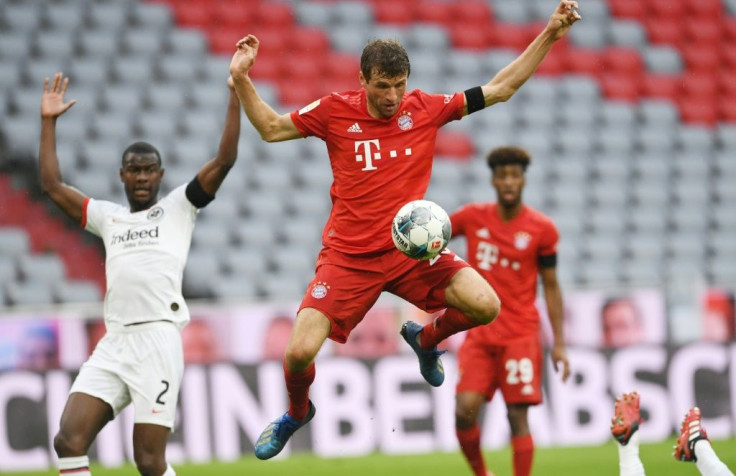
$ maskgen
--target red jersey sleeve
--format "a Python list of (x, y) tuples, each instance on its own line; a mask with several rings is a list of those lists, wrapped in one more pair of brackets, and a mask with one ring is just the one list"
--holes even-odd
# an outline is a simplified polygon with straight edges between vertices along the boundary
[(551, 220), (547, 219), (544, 224), (542, 235), (540, 241), (539, 252), (539, 256), (548, 256), (556, 254), (557, 250), (557, 246), (559, 239), (559, 233), (557, 228)]
[(331, 96), (326, 96), (317, 100), (302, 108), (291, 113), (291, 118), (296, 127), (304, 137), (313, 136), (318, 137), (324, 140), (326, 139), (328, 128), (328, 124), (332, 102)]
[(464, 93), (446, 94), (431, 94), (420, 91), (420, 98), (433, 119), (436, 126), (440, 127), (451, 121), (461, 119), (464, 105)]
[(459, 209), (450, 215), (450, 219), (452, 230), (452, 236), (464, 236), (466, 233), (466, 225), (468, 213), (468, 206), (464, 206)]

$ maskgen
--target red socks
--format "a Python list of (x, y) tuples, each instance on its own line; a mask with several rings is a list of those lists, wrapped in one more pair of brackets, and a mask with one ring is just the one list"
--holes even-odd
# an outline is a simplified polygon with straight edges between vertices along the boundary
[(469, 428), (465, 429), (456, 428), (456, 435), (462, 451), (472, 470), (474, 475), (479, 476), (486, 476), (487, 473), (480, 445), (480, 426), (477, 424)]
[(514, 474), (516, 476), (529, 476), (531, 472), (534, 450), (534, 443), (532, 435), (531, 434), (523, 436), (517, 437), (512, 437), (511, 441), (512, 445)]
[(314, 381), (316, 372), (314, 363), (312, 362), (309, 367), (299, 372), (290, 372), (285, 365), (283, 366), (287, 391), (289, 396), (289, 408), (288, 413), (297, 420), (302, 420), (308, 412), (309, 408), (309, 388)]
[(419, 336), (421, 347), (425, 349), (431, 349), (448, 337), (457, 333), (480, 325), (479, 323), (467, 317), (457, 309), (451, 308), (447, 308), (444, 313), (439, 316), (430, 324), (425, 325)]

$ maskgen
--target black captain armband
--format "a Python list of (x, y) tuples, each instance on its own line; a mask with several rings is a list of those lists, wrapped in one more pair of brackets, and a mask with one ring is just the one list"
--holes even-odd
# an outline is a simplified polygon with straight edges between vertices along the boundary
[(485, 104), (485, 99), (482, 90), (481, 86), (477, 86), (466, 90), (464, 92), (466, 99), (468, 114), (481, 110), (486, 107)]
[(553, 255), (538, 256), (538, 264), (540, 268), (552, 268), (556, 266), (557, 262), (557, 254), (551, 254)]
[(186, 188), (186, 196), (192, 205), (198, 208), (203, 208), (211, 202), (215, 197), (210, 195), (204, 191), (197, 175), (189, 183)]

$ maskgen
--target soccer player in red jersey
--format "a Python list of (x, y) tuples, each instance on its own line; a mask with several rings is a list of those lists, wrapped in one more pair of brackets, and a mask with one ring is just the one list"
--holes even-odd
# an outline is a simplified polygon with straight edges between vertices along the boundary
[(546, 304), (554, 335), (554, 344), (551, 354), (555, 370), (561, 370), (563, 382), (570, 376), (563, 335), (563, 316), (562, 297), (556, 274), (556, 248), (559, 233), (551, 219), (521, 202), (525, 180), (525, 171), (530, 161), (529, 153), (517, 147), (503, 147), (491, 151), (486, 160), (492, 172), (491, 183), (497, 194), (497, 203), (469, 203), (450, 216), (454, 236), (466, 236), (468, 261), (495, 289), (503, 302), (503, 308), (493, 325), (476, 327), (469, 330), (458, 354), (459, 376), (456, 399), (456, 434), (462, 450), (475, 475), (486, 475), (487, 471), (480, 447), (480, 429), (477, 421), (482, 404), (491, 399), (496, 391), (500, 389), (508, 409), (515, 476), (528, 476), (531, 471), (534, 447), (527, 416), (529, 406), (541, 403), (543, 351), (539, 336), (539, 315), (535, 305), (537, 290), (537, 277), (541, 276)]
[(302, 301), (284, 358), (284, 372), (290, 407), (284, 415), (267, 426), (255, 444), (256, 456), (265, 460), (279, 453), (294, 432), (314, 417), (315, 409), (307, 394), (315, 376), (314, 359), (327, 337), (342, 344), (384, 290), (399, 296), (427, 311), (447, 310), (430, 325), (424, 326), (408, 321), (400, 332), (419, 358), (421, 375), (434, 387), (445, 380), (436, 345), (450, 335), (494, 320), (501, 306), (494, 290), (475, 270), (448, 250), (433, 261), (417, 261), (406, 257), (394, 248), (390, 232), (391, 220), (400, 207), (409, 201), (423, 198), (430, 179), (437, 130), (446, 123), (507, 99), (529, 78), (555, 42), (564, 36), (575, 21), (580, 19), (575, 1), (561, 0), (543, 30), (517, 59), (496, 74), (487, 84), (453, 94), (428, 94), (418, 90), (407, 92), (410, 63), (405, 48), (395, 41), (374, 40), (365, 47), (361, 56), (360, 89), (330, 94), (290, 114), (279, 114), (260, 98), (248, 73), (255, 64), (259, 46), (258, 39), (251, 34), (240, 40), (229, 67), (245, 114), (267, 143), (314, 136), (326, 142), (334, 179), (330, 192), (333, 206), (323, 232), (323, 248), (317, 260), (316, 273)]

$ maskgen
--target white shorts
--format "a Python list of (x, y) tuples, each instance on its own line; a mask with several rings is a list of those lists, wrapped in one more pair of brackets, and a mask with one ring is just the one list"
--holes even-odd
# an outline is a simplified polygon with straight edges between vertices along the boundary
[(147, 423), (160, 425), (173, 429), (178, 398), (184, 367), (181, 333), (176, 324), (160, 321), (127, 327), (120, 330), (109, 331), (99, 342), (90, 358), (84, 363), (69, 393), (80, 392), (99, 398), (111, 405), (115, 417), (132, 401), (135, 408), (135, 423)]

